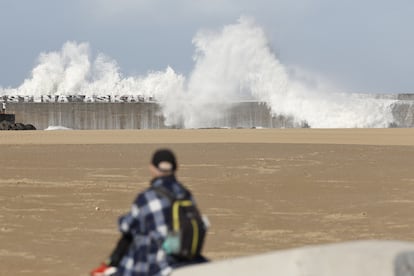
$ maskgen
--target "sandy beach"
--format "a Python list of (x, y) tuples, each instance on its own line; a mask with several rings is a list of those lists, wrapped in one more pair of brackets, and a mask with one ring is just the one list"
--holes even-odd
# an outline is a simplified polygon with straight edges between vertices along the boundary
[(414, 129), (203, 129), (199, 130), (53, 131), (0, 131), (0, 163), (1, 167), (0, 190), (0, 275), (84, 275), (106, 258), (119, 236), (117, 229), (117, 218), (128, 210), (137, 193), (147, 187), (149, 182), (148, 165), (152, 152), (159, 147), (169, 147), (175, 151), (180, 165), (177, 177), (193, 191), (201, 209), (210, 219), (211, 225), (204, 252), (207, 257), (216, 260), (314, 244), (366, 239), (397, 240), (414, 241), (414, 168)]

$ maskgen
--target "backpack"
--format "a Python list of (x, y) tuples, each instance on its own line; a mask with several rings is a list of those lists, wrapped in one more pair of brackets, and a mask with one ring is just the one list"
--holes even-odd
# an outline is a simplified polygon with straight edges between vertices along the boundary
[(153, 187), (153, 190), (158, 194), (167, 198), (171, 201), (171, 220), (172, 224), (171, 227), (172, 231), (168, 235), (162, 246), (167, 253), (181, 260), (190, 260), (201, 255), (202, 248), (207, 229), (207, 227), (198, 209), (194, 204), (189, 195), (182, 199), (177, 198), (172, 192), (162, 187)]

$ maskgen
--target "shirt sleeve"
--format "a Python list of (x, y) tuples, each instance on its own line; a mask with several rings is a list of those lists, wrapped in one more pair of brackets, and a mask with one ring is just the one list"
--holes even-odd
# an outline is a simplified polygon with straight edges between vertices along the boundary
[(139, 196), (134, 202), (131, 207), (131, 210), (125, 215), (120, 217), (119, 220), (119, 229), (121, 233), (126, 234), (134, 234), (136, 233), (132, 233), (133, 228), (135, 231), (140, 228), (140, 208), (138, 204), (138, 202), (142, 200)]

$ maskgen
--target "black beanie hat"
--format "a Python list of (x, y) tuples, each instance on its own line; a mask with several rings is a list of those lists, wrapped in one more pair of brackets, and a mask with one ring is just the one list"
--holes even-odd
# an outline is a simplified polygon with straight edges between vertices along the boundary
[(165, 149), (159, 149), (161, 150), (157, 150), (153, 155), (151, 164), (161, 171), (175, 171), (177, 168), (176, 159), (173, 152), (171, 150)]

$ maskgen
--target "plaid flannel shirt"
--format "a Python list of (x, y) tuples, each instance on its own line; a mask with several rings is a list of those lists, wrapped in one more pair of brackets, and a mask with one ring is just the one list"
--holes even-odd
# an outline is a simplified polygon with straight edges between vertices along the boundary
[[(171, 264), (171, 260), (162, 248), (162, 244), (171, 228), (171, 202), (166, 198), (161, 196), (150, 188), (138, 195), (133, 204), (130, 212), (119, 219), (119, 230), (124, 234), (128, 233), (133, 235), (133, 242), (126, 256), (122, 259), (116, 275), (140, 276), (149, 275), (168, 275), (172, 272)], [(178, 196), (190, 193), (172, 176), (153, 179), (150, 186), (162, 186), (171, 191)]]

